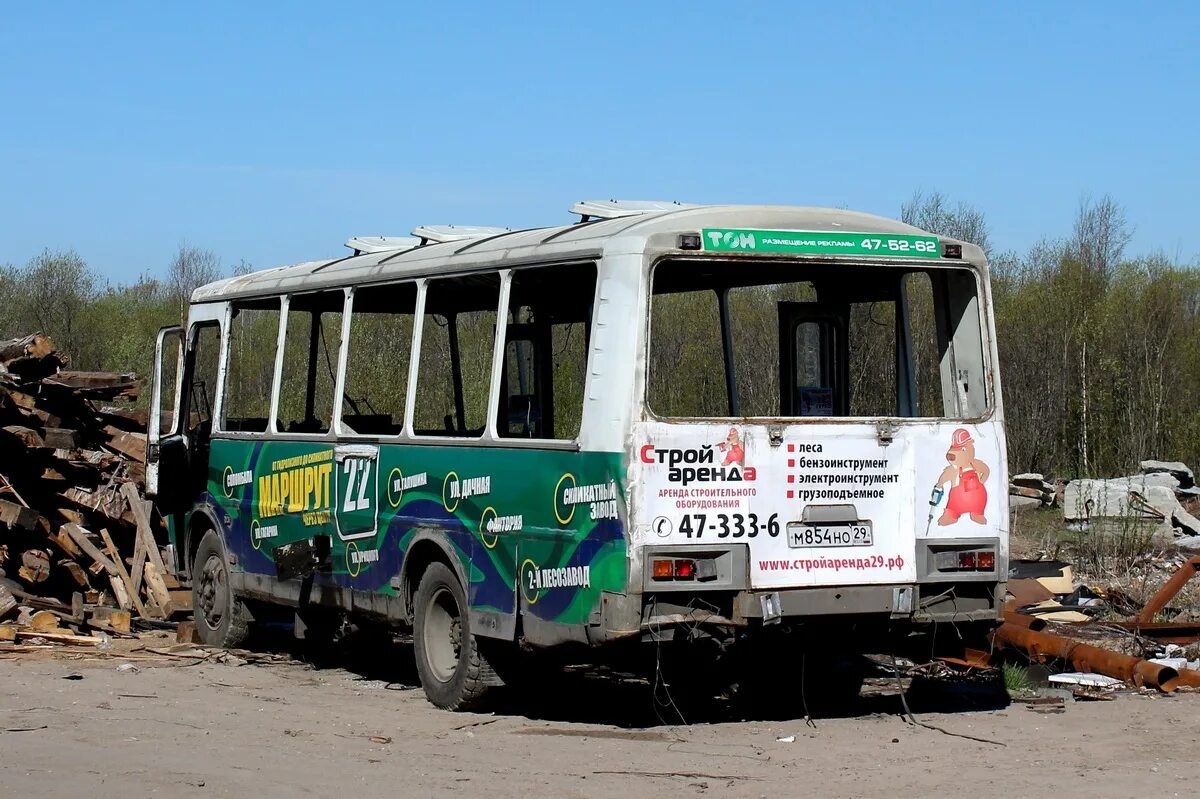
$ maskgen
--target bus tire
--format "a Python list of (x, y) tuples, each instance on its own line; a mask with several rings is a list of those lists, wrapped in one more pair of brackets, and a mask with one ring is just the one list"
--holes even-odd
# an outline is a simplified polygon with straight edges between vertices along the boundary
[(211, 646), (226, 648), (236, 647), (248, 637), (250, 616), (243, 602), (235, 597), (229, 583), (228, 562), (220, 536), (210, 528), (202, 537), (193, 560), (192, 569), (192, 587), (195, 628), (202, 643)]
[(455, 711), (476, 709), (482, 702), (490, 685), (497, 682), (496, 676), (480, 649), (479, 642), (471, 633), (465, 592), (453, 571), (442, 562), (432, 562), (423, 573), (415, 595), (414, 642), (416, 666), (422, 686), (429, 701), (437, 707)]

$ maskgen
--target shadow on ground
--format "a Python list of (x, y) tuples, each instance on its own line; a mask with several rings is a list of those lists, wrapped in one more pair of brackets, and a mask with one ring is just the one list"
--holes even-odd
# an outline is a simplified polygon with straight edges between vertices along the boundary
[[(630, 663), (564, 663), (555, 658), (521, 657), (506, 668), (508, 685), (494, 692), (485, 712), (531, 720), (606, 725), (629, 729), (643, 729), (678, 724), (804, 719), (841, 718), (881, 715), (969, 712), (1002, 709), (1010, 702), (998, 671), (897, 678), (890, 670), (868, 666), (863, 688), (857, 696), (834, 702), (817, 701), (823, 690), (819, 684), (809, 688), (812, 697), (801, 696), (790, 669), (765, 670), (759, 682), (769, 687), (748, 701), (736, 691), (696, 694), (673, 688), (652, 668), (629, 668)], [(316, 654), (292, 636), (290, 630), (281, 626), (260, 629), (249, 644), (256, 650), (288, 653), (321, 669), (341, 668), (364, 680), (382, 682), (391, 690), (421, 692), (410, 640), (356, 633)]]

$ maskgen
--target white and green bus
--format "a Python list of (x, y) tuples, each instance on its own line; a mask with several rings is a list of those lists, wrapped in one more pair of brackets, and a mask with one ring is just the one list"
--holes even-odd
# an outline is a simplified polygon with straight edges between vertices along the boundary
[(1004, 597), (1008, 546), (1006, 449), (987, 265), (981, 249), (875, 216), (834, 209), (608, 201), (577, 203), (575, 224), (526, 230), (446, 226), (417, 228), (412, 237), (351, 239), (349, 256), (260, 271), (203, 286), (193, 293), (186, 327), (161, 330), (157, 347), (148, 464), (148, 487), (169, 524), (174, 568), (192, 586), (198, 633), (209, 645), (234, 646), (260, 607), (292, 607), (300, 630), (325, 630), (333, 618), (412, 628), (417, 669), (429, 700), (447, 709), (474, 707), (505, 675), (498, 666), (512, 650), (701, 638), (767, 656), (852, 646), (876, 652), (945, 621), (955, 623), (942, 640), (996, 624)]

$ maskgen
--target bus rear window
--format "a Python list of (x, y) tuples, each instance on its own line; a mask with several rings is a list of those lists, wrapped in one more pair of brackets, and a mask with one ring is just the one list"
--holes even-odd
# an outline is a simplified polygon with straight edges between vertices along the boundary
[(659, 416), (694, 418), (883, 417), (979, 418), (987, 409), (977, 281), (970, 270), (909, 268), (901, 266), (826, 265), (701, 261), (659, 263), (653, 273), (646, 402)]

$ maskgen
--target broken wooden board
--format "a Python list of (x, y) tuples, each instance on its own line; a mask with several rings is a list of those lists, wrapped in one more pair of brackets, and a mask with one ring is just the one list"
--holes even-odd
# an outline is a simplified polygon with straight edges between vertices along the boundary
[(79, 635), (64, 631), (57, 632), (36, 630), (29, 626), (9, 624), (0, 624), (0, 641), (28, 641), (40, 639), (50, 643), (54, 643), (81, 646), (95, 646), (102, 643), (107, 639), (97, 636)]
[(56, 565), (66, 571), (79, 587), (84, 589), (91, 588), (91, 584), (87, 572), (79, 563), (74, 560), (68, 559), (61, 559), (56, 561)]
[(91, 540), (88, 531), (81, 526), (73, 523), (62, 524), (61, 530), (66, 531), (71, 540), (75, 542), (83, 552), (110, 574), (117, 574), (116, 566)]
[(76, 430), (49, 426), (44, 428), (43, 435), (44, 446), (48, 448), (57, 449), (62, 448), (69, 449), (73, 449), (79, 446), (81, 438), (80, 433)]
[(139, 463), (144, 463), (146, 456), (146, 435), (141, 433), (133, 433), (121, 430), (112, 425), (104, 427), (104, 432), (109, 436), (108, 447), (121, 454)]
[(154, 562), (146, 561), (144, 570), (145, 586), (147, 596), (161, 611), (164, 619), (171, 614), (171, 595), (160, 575)]
[[(105, 544), (105, 548), (115, 566), (117, 574), (127, 593), (130, 600), (140, 616), (149, 618), (147, 608), (133, 587), (131, 578), (120, 555), (107, 530), (101, 527), (100, 535)], [(160, 609), (155, 608), (156, 615), (161, 618), (165, 616)]]
[(203, 643), (199, 636), (193, 621), (184, 621), (179, 623), (176, 632), (176, 637), (177, 643), (184, 644), (196, 644)]
[(38, 522), (39, 514), (27, 506), (0, 498), (0, 521), (10, 529), (34, 530)]
[(99, 606), (95, 607), (86, 607), (84, 611), (87, 624), (91, 627), (107, 631), (126, 635), (131, 633), (131, 614), (126, 610), (121, 610), (109, 607)]
[(22, 445), (28, 448), (40, 448), (44, 446), (44, 440), (40, 434), (32, 428), (20, 425), (7, 425), (0, 428), (6, 433), (18, 440)]

